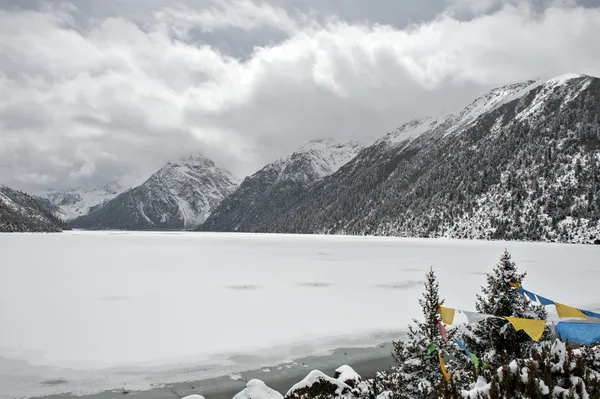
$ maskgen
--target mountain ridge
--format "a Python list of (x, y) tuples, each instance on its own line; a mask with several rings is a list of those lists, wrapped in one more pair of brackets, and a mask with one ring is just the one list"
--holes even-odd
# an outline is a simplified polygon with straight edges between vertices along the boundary
[[(493, 90), (461, 111), (440, 117), (410, 122), (367, 147), (339, 170), (308, 188), (292, 193), (276, 193), (265, 201), (271, 204), (260, 217), (229, 224), (226, 209), (216, 208), (221, 219), (205, 226), (217, 231), (386, 235), (586, 242), (600, 235), (600, 211), (592, 199), (600, 196), (600, 134), (597, 117), (600, 112), (600, 79), (586, 75), (568, 74), (548, 80), (505, 86)], [(565, 177), (574, 174), (573, 167), (579, 171), (576, 180)], [(243, 213), (243, 204), (237, 204), (238, 212)], [(505, 176), (512, 176), (507, 187)], [(549, 162), (545, 151), (552, 152)]]

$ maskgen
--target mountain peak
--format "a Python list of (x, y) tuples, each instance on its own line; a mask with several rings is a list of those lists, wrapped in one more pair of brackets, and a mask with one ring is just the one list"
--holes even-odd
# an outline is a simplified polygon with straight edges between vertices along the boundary
[(276, 162), (281, 166), (281, 172), (278, 181), (288, 180), (306, 183), (311, 183), (334, 173), (342, 166), (348, 162), (357, 155), (364, 145), (356, 141), (350, 140), (341, 140), (324, 139), (310, 141), (288, 156), (284, 157)]
[(237, 187), (238, 180), (228, 172), (216, 166), (214, 162), (201, 154), (195, 153), (170, 162), (150, 176), (144, 183), (125, 192), (107, 203), (97, 210), (82, 218), (76, 220), (75, 224), (79, 227), (101, 229), (105, 228), (144, 229), (178, 229), (195, 227), (204, 222), (215, 207)]

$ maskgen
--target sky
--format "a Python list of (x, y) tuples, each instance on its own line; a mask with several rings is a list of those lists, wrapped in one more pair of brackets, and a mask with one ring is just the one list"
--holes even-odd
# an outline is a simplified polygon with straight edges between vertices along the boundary
[(410, 119), (459, 109), (495, 86), (531, 79), (546, 78), (572, 72), (600, 76), (600, 0), (271, 0), (98, 0), (72, 1), (0, 0), (0, 184), (31, 192), (113, 182), (129, 185), (140, 183), (169, 160), (199, 152), (240, 177), (252, 174), (267, 163), (291, 152), (311, 140), (324, 138), (358, 140), (369, 144)]

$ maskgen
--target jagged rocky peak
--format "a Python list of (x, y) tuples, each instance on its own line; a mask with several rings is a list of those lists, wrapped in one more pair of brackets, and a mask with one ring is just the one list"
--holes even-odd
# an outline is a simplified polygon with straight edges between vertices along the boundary
[(274, 163), (280, 167), (279, 181), (292, 181), (310, 183), (321, 179), (334, 173), (342, 166), (348, 162), (356, 156), (360, 150), (364, 148), (364, 144), (350, 140), (341, 140), (324, 139), (320, 140), (314, 140), (309, 142), (288, 156), (282, 158)]

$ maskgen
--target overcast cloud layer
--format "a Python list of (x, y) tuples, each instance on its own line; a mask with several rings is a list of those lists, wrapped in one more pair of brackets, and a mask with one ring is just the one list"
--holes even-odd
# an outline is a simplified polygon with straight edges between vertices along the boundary
[(267, 3), (249, 0), (216, 1), (116, 0), (91, 0), (83, 2), (43, 2), (31, 0), (0, 0), (0, 183), (29, 191), (76, 186), (101, 181), (139, 182), (170, 159), (198, 150), (241, 177), (315, 138), (356, 139), (370, 143), (408, 119), (458, 109), (492, 87), (521, 80), (578, 72), (600, 76), (600, 1), (401, 0), (363, 1), (280, 0)]

